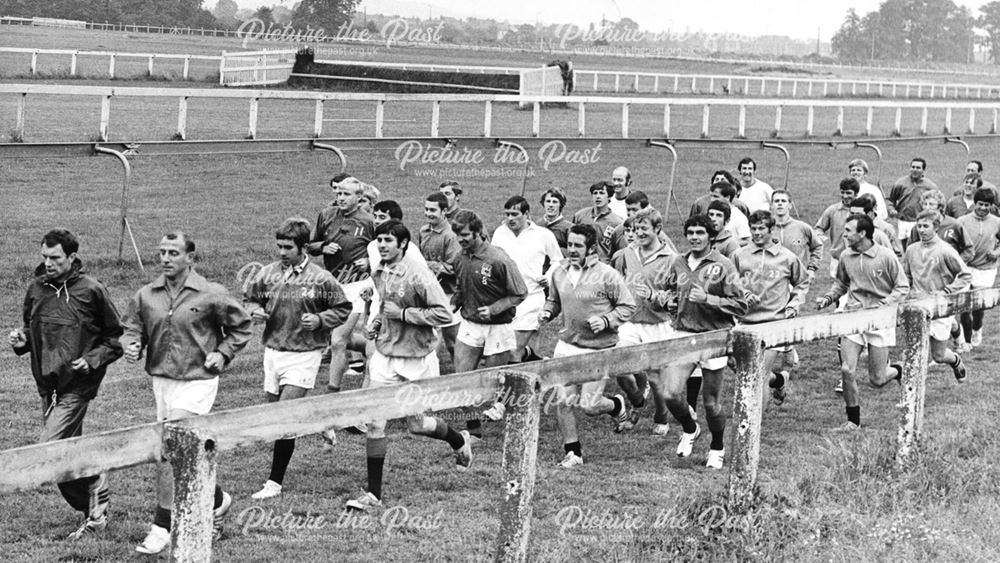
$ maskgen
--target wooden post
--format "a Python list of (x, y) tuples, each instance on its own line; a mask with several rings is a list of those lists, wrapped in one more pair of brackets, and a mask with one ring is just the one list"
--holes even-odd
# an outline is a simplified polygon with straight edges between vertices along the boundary
[(914, 304), (903, 304), (897, 309), (902, 328), (903, 372), (901, 379), (899, 409), (900, 423), (897, 439), (897, 449), (895, 463), (897, 470), (907, 469), (914, 460), (922, 427), (926, 377), (928, 366), (929, 338), (929, 315), (927, 310)]
[(758, 333), (741, 328), (735, 328), (732, 332), (734, 358), (736, 363), (736, 380), (731, 428), (735, 429), (735, 434), (732, 451), (730, 455), (729, 504), (734, 511), (744, 511), (753, 501), (759, 461), (763, 387), (764, 383), (764, 342)]
[(101, 102), (99, 133), (99, 137), (100, 141), (105, 142), (108, 140), (109, 132), (110, 110), (111, 96), (103, 96)]
[(991, 126), (990, 130), (990, 134), (996, 134), (998, 131), (998, 116), (1000, 116), (1000, 110), (996, 109), (993, 109)]
[(324, 100), (320, 99), (315, 100), (314, 121), (314, 128), (313, 135), (316, 139), (322, 137), (324, 120), (323, 119), (324, 113)]
[(945, 114), (945, 122), (943, 132), (950, 135), (952, 127), (952, 108), (948, 107)]
[(540, 113), (541, 103), (537, 101), (533, 103), (532, 126), (532, 136), (537, 138), (540, 134)]
[(901, 119), (902, 109), (901, 107), (897, 107), (895, 112), (894, 127), (892, 132), (893, 136), (901, 136)]
[(214, 438), (195, 428), (190, 428), (168, 423), (164, 429), (164, 451), (166, 460), (170, 462), (174, 476), (174, 500), (172, 509), (171, 560), (178, 563), (209, 562), (211, 558), (213, 527), (213, 510), (216, 475), (216, 461), (217, 455)]
[(375, 127), (376, 128), (375, 133), (376, 138), (383, 138), (384, 108), (384, 100), (377, 100), (376, 110)]
[(782, 106), (779, 105), (775, 107), (775, 120), (774, 129), (771, 134), (772, 137), (776, 138), (780, 137), (780, 132), (782, 116)]
[(828, 94), (829, 81), (824, 81), (823, 84), (823, 97), (826, 97)]
[(838, 109), (836, 121), (836, 128), (833, 134), (835, 136), (843, 136), (844, 109), (841, 105)]
[(503, 491), (499, 512), (500, 525), (495, 562), (500, 563), (526, 562), (531, 529), (532, 501), (535, 485), (540, 413), (540, 384), (537, 374), (510, 371), (500, 375), (504, 391), (503, 400), (507, 407), (504, 426), (504, 441), (502, 453), (501, 480)]
[(655, 94), (659, 94), (659, 83), (660, 75), (655, 75), (654, 78), (653, 89), (653, 93)]
[(75, 76), (76, 74), (78, 54), (77, 52), (73, 52), (71, 55), (70, 76)]
[(599, 74), (596, 72), (594, 72), (593, 83), (593, 89), (595, 92), (598, 91), (598, 86)]
[(807, 119), (805, 137), (813, 137), (814, 121), (814, 106), (810, 105), (807, 109)]
[(738, 129), (737, 138), (746, 138), (745, 128), (746, 128), (746, 105), (739, 105), (738, 125)]
[(865, 130), (864, 135), (867, 136), (871, 136), (872, 123), (873, 119), (873, 107), (868, 107), (867, 109)]
[(714, 94), (714, 89), (715, 79), (714, 77), (710, 77), (709, 84), (709, 88), (708, 93), (710, 94)]
[(32, 77), (35, 77), (37, 73), (37, 67), (38, 51), (36, 50), (32, 52), (30, 67), (30, 70)]
[(492, 128), (492, 102), (488, 100), (485, 102), (484, 117), (484, 137), (490, 137)]
[(115, 60), (116, 56), (114, 52), (109, 55), (109, 77), (114, 80), (115, 74)]
[(781, 95), (782, 85), (782, 81), (779, 77), (776, 82), (776, 94), (775, 92), (776, 97), (780, 97)]
[(621, 134), (622, 138), (628, 138), (629, 132), (629, 104), (623, 102), (621, 112)]
[(151, 77), (153, 75), (153, 71), (154, 55), (150, 55), (148, 58), (147, 69), (147, 76)]
[(14, 138), (14, 142), (23, 142), (24, 138), (25, 113), (26, 111), (26, 100), (27, 92), (21, 94), (17, 97), (16, 116)]
[(633, 89), (637, 94), (639, 91), (639, 86), (640, 76), (637, 72), (634, 76)]
[(677, 94), (679, 87), (679, 75), (675, 75), (674, 78), (673, 89), (673, 93)]
[[(663, 136), (668, 139), (670, 135), (670, 107), (669, 103), (664, 105), (663, 126)], [(995, 129), (996, 117), (996, 110), (994, 110), (994, 127)]]
[(248, 139), (256, 139), (257, 132), (258, 110), (259, 98), (254, 98), (250, 99), (249, 121)]
[(187, 106), (188, 97), (179, 97), (178, 117), (177, 134), (180, 140), (186, 140), (186, 134)]
[(585, 136), (586, 132), (586, 114), (585, 103), (581, 102), (578, 105), (578, 135), (581, 137)]
[(617, 93), (620, 91), (620, 75), (616, 73), (614, 76), (614, 92)]
[(749, 78), (745, 78), (744, 84), (743, 95), (749, 96), (750, 94), (749, 90), (750, 84)]
[(920, 129), (920, 135), (927, 135), (928, 108), (924, 107), (922, 110)]
[(440, 108), (440, 103), (439, 99), (432, 102), (431, 137), (439, 137)]
[(807, 97), (812, 97), (813, 93), (813, 82), (814, 81), (811, 80), (807, 81)]
[(731, 94), (733, 93), (732, 84), (732, 77), (727, 78), (727, 91)]
[(968, 128), (967, 133), (974, 134), (975, 126), (975, 109), (970, 107), (969, 111)]
[(188, 81), (189, 77), (190, 56), (185, 56), (183, 64), (183, 79)]
[(696, 76), (692, 76), (691, 87), (691, 93), (696, 93), (696, 82), (697, 78)]

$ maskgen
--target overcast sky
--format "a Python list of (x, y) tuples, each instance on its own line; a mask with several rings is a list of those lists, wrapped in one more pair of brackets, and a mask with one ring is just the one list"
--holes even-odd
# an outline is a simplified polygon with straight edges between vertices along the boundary
[[(367, 9), (368, 13), (379, 13), (426, 17), (430, 14), (459, 17), (476, 16), (514, 23), (570, 23), (582, 26), (601, 20), (602, 16), (612, 20), (628, 17), (638, 22), (643, 31), (684, 31), (729, 32), (747, 35), (776, 34), (815, 40), (818, 31), (823, 41), (828, 41), (840, 26), (848, 9), (853, 7), (861, 14), (876, 10), (880, 0), (639, 0), (505, 0), (501, 2), (470, 2), (466, 0), (362, 0), (359, 9)], [(236, 0), (240, 6), (254, 8), (279, 4), (291, 7), (296, 0)], [(976, 17), (979, 7), (989, 0), (956, 0), (957, 4), (967, 6)], [(216, 0), (205, 0), (206, 7), (213, 8)]]

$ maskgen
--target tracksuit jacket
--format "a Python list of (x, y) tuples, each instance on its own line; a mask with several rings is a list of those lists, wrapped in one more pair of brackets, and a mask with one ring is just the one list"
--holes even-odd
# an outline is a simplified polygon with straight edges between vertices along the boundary
[(834, 302), (847, 293), (848, 299), (845, 310), (854, 310), (875, 307), (898, 301), (908, 293), (909, 283), (898, 258), (889, 248), (873, 243), (870, 248), (860, 253), (850, 248), (845, 249), (839, 262), (833, 286), (824, 296)]
[[(44, 264), (35, 269), (35, 278), (28, 287), (23, 304), (23, 329), (27, 339), (26, 346), (13, 349), (18, 356), (29, 352), (32, 373), (40, 396), (75, 394), (86, 400), (93, 400), (105, 375), (107, 366), (122, 356), (123, 352), (119, 339), (123, 332), (118, 313), (105, 287), (95, 279), (85, 274), (79, 259), (75, 259), (67, 276), (61, 280), (46, 280)], [(82, 357), (92, 369), (88, 374), (78, 373), (70, 366), (71, 362)]]
[[(654, 307), (668, 308), (675, 295), (677, 300), (677, 310), (674, 329), (690, 332), (704, 332), (719, 329), (728, 329), (735, 326), (735, 319), (744, 316), (748, 310), (747, 296), (739, 275), (731, 261), (713, 249), (703, 258), (694, 271), (689, 268), (688, 259), (691, 253), (679, 256), (674, 259), (662, 286), (655, 288), (664, 291), (658, 294)], [(703, 288), (708, 295), (707, 302), (697, 303), (689, 300), (690, 291), (695, 284)]]
[[(615, 269), (599, 260), (595, 253), (587, 257), (578, 281), (575, 285), (569, 280), (568, 271), (571, 267), (568, 260), (563, 261), (552, 271), (552, 282), (543, 310), (550, 313), (550, 318), (555, 318), (561, 311), (563, 315), (563, 325), (558, 334), (559, 340), (578, 347), (592, 349), (602, 349), (614, 347), (618, 341), (618, 327), (631, 318), (636, 309), (636, 304), (622, 277)], [(597, 333), (591, 330), (587, 319), (596, 315), (605, 320), (605, 327)]]
[(448, 299), (435, 276), (428, 267), (406, 260), (401, 260), (392, 265), (379, 264), (373, 275), (375, 287), (383, 303), (396, 303), (402, 310), (400, 319), (386, 317), (383, 306), (375, 326), (380, 325), (375, 344), (377, 351), (386, 357), (409, 358), (422, 358), (436, 351), (440, 338), (436, 327), (447, 325), (452, 319)]
[(744, 288), (751, 294), (758, 296), (761, 300), (754, 306), (750, 306), (748, 311), (740, 320), (749, 324), (785, 319), (785, 309), (793, 309), (797, 312), (803, 301), (808, 287), (808, 278), (800, 261), (793, 252), (775, 242), (765, 249), (752, 244), (740, 249), (732, 258), (733, 263), (742, 278)]
[(1000, 218), (990, 214), (981, 218), (973, 212), (958, 219), (958, 223), (963, 227), (972, 246), (972, 257), (967, 261), (968, 267), (984, 270), (996, 268), (997, 260), (990, 255), (1000, 242)]
[(656, 298), (655, 290), (647, 299), (638, 298), (634, 290), (637, 285), (643, 284), (653, 288), (664, 281), (670, 268), (671, 263), (677, 254), (672, 252), (668, 247), (663, 246), (655, 253), (643, 259), (640, 255), (638, 246), (634, 243), (615, 254), (612, 263), (616, 270), (622, 274), (626, 284), (632, 291), (637, 307), (629, 322), (641, 324), (656, 324), (672, 321), (672, 316), (666, 311), (661, 308), (654, 308), (653, 304)]
[(927, 295), (941, 292), (951, 294), (968, 289), (971, 283), (971, 273), (954, 248), (936, 235), (931, 241), (908, 245), (902, 265), (904, 272), (911, 283), (910, 295)]

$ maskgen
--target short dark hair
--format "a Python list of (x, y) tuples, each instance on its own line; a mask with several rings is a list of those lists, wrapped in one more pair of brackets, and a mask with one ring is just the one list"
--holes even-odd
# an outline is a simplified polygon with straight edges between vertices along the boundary
[(847, 190), (852, 191), (856, 194), (858, 194), (860, 190), (860, 184), (857, 179), (853, 178), (845, 178), (840, 181), (839, 186), (839, 191)]
[(609, 198), (615, 193), (615, 187), (609, 182), (604, 181), (600, 181), (593, 184), (589, 187), (589, 193), (593, 194), (596, 191), (604, 191)]
[(447, 187), (451, 187), (453, 192), (456, 196), (460, 196), (463, 191), (458, 182), (451, 180), (443, 182), (439, 185), (439, 190)]
[(568, 234), (575, 234), (584, 236), (586, 249), (588, 254), (596, 248), (597, 244), (597, 232), (593, 225), (585, 224), (573, 224), (569, 229)]
[(973, 196), (974, 203), (981, 201), (987, 202), (991, 204), (996, 204), (996, 197), (992, 189), (986, 188), (980, 188), (976, 190)]
[(732, 206), (728, 202), (721, 200), (714, 200), (710, 202), (706, 211), (706, 216), (708, 215), (708, 211), (715, 210), (723, 213), (725, 223), (727, 223), (731, 220)]
[(927, 169), (927, 163), (925, 159), (920, 157), (916, 157), (911, 159), (911, 164), (914, 162), (919, 162), (922, 164), (922, 168), (925, 172)]
[(437, 204), (440, 210), (446, 210), (448, 207), (447, 197), (439, 192), (433, 192), (427, 196), (425, 201), (429, 202), (433, 202)]
[(865, 213), (869, 213), (876, 208), (876, 202), (874, 198), (871, 194), (864, 194), (851, 201), (850, 208), (858, 207), (863, 209)]
[(483, 228), (483, 224), (480, 218), (475, 212), (468, 210), (460, 210), (451, 221), (452, 230), (457, 233), (467, 227), (468, 227), (471, 232), (481, 234)]
[(693, 215), (686, 219), (684, 225), (684, 233), (686, 236), (688, 228), (695, 227), (701, 227), (705, 229), (708, 234), (710, 239), (714, 239), (718, 234), (712, 222), (707, 215), (701, 214)]
[(540, 204), (544, 205), (545, 199), (550, 196), (556, 198), (560, 203), (560, 211), (565, 207), (567, 200), (565, 193), (561, 188), (555, 187), (551, 187), (543, 193), (540, 199)]
[(647, 194), (641, 190), (632, 190), (624, 201), (626, 205), (633, 205), (638, 204), (642, 208), (647, 208), (650, 204)]
[(381, 200), (373, 206), (373, 211), (388, 213), (391, 219), (402, 220), (403, 216), (403, 212), (401, 207), (395, 200)]
[(752, 164), (754, 168), (755, 172), (757, 168), (756, 162), (751, 158), (749, 157), (745, 157), (739, 161), (738, 165), (738, 169), (744, 165), (745, 164)]
[(862, 233), (866, 238), (871, 239), (873, 238), (875, 228), (873, 220), (867, 215), (854, 213), (850, 215), (845, 222), (845, 224), (852, 221), (856, 221), (857, 225), (858, 231)]
[(735, 184), (737, 183), (735, 178), (729, 171), (725, 170), (716, 170), (711, 176), (710, 180), (714, 180), (716, 176), (720, 175), (724, 176), (726, 180), (731, 184)]
[(309, 241), (311, 233), (311, 226), (308, 220), (302, 218), (295, 217), (286, 219), (276, 231), (274, 236), (279, 240), (290, 240), (300, 249), (306, 245)]
[(509, 198), (504, 204), (504, 210), (516, 208), (523, 214), (527, 214), (530, 210), (530, 205), (524, 197), (517, 195)]
[(764, 210), (757, 210), (752, 212), (748, 218), (748, 223), (751, 225), (759, 223), (764, 223), (768, 229), (772, 229), (775, 226), (776, 222), (770, 211)]
[(407, 244), (411, 239), (411, 235), (409, 229), (400, 221), (395, 219), (391, 219), (378, 226), (375, 230), (375, 236), (384, 235), (389, 235), (393, 236), (405, 251), (405, 247), (404, 240)]
[(981, 175), (984, 170), (983, 164), (981, 161), (977, 160), (970, 160), (969, 163), (973, 163), (977, 165), (979, 175), (980, 173)]
[(196, 252), (196, 245), (194, 240), (188, 235), (182, 231), (178, 231), (167, 232), (164, 236), (167, 240), (175, 240), (179, 239), (185, 241), (185, 253)]
[(731, 201), (736, 196), (737, 190), (734, 184), (727, 182), (717, 182), (710, 187), (710, 192), (719, 191), (722, 196)]
[(348, 178), (352, 178), (352, 175), (345, 173), (339, 173), (330, 180), (329, 184), (331, 188), (337, 187), (335, 186)]
[(49, 248), (53, 248), (60, 245), (64, 253), (68, 256), (79, 251), (79, 243), (75, 235), (66, 229), (57, 228), (51, 230), (44, 235), (41, 242), (45, 246)]
[(973, 179), (976, 188), (982, 187), (983, 181), (979, 173), (967, 173), (963, 179), (963, 183), (968, 180)]

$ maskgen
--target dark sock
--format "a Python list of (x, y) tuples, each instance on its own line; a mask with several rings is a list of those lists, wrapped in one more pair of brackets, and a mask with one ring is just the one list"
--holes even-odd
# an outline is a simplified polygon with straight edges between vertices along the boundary
[(470, 435), (479, 438), (483, 437), (482, 436), (481, 421), (478, 419), (470, 419), (466, 421), (467, 430)]
[(282, 485), (286, 471), (295, 448), (295, 439), (284, 439), (275, 441), (274, 445), (271, 470), (269, 480)]
[(612, 398), (614, 405), (613, 410), (609, 413), (612, 418), (617, 417), (623, 410), (625, 406), (624, 401), (620, 400), (617, 396)]
[(667, 413), (655, 413), (652, 421), (656, 424), (668, 424), (668, 418)]
[(702, 384), (702, 378), (689, 378), (687, 381), (687, 403), (693, 408), (697, 409), (698, 398)]
[(785, 379), (783, 374), (779, 372), (773, 372), (774, 379), (768, 384), (772, 388), (778, 388), (782, 387), (785, 383)]
[[(981, 330), (983, 327), (983, 323), (985, 315), (985, 311), (974, 311), (972, 313), (971, 328), (974, 330)], [(971, 334), (969, 337), (971, 338)]]
[(567, 452), (573, 452), (576, 456), (582, 457), (582, 450), (581, 445), (579, 441), (575, 441), (575, 442), (564, 444), (564, 450)]
[(843, 365), (842, 353), (841, 346), (841, 341), (842, 340), (838, 339), (837, 344), (837, 348), (838, 364), (836, 365), (840, 366)]
[(711, 435), (712, 437), (710, 447), (711, 450), (724, 450), (724, 429), (722, 430), (712, 430)]
[(853, 407), (846, 407), (846, 411), (848, 419), (848, 421), (860, 426), (860, 406), (855, 406)]
[(341, 391), (341, 387), (328, 385), (327, 388), (328, 391), (334, 393), (339, 392)]
[(972, 334), (973, 326), (973, 318), (972, 313), (962, 313), (960, 316), (960, 322), (966, 343), (971, 343)]
[(381, 500), (382, 492), (383, 470), (385, 457), (367, 457), (367, 472), (368, 492), (377, 498)]
[(465, 445), (465, 438), (458, 432), (446, 425), (446, 432), (444, 439), (451, 447), (453, 450), (457, 450)]
[(383, 472), (384, 464), (387, 448), (387, 438), (382, 438), (368, 439), (366, 443), (368, 491), (377, 498), (381, 500), (382, 492)]
[(216, 485), (214, 494), (214, 498), (213, 509), (217, 509), (222, 505), (223, 501), (223, 492), (220, 486)]
[(171, 511), (165, 508), (157, 507), (154, 514), (153, 524), (160, 527), (170, 530), (171, 526)]
[(692, 418), (687, 404), (683, 404), (682, 408), (671, 408), (671, 404), (668, 403), (668, 410), (682, 427), (684, 432), (689, 434), (694, 433), (697, 427), (697, 422)]

